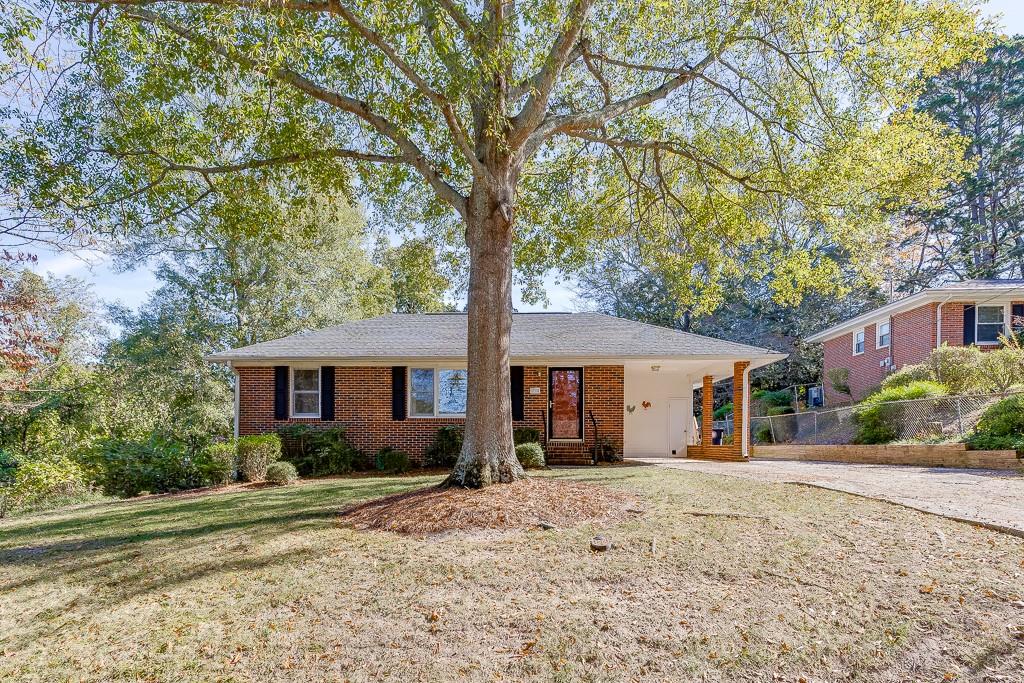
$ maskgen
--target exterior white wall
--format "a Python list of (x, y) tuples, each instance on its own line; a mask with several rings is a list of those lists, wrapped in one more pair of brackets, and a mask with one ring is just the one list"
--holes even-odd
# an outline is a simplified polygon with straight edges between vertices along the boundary
[[(656, 372), (652, 370), (650, 365), (628, 364), (624, 366), (624, 457), (670, 457), (669, 432), (669, 399), (689, 399), (687, 412), (684, 418), (688, 427), (692, 422), (692, 410), (693, 390), (688, 375), (680, 369), (670, 369), (663, 366)], [(644, 400), (651, 404), (650, 408), (643, 409)], [(636, 406), (632, 413), (628, 410), (630, 406)], [(684, 453), (676, 453), (681, 457)]]

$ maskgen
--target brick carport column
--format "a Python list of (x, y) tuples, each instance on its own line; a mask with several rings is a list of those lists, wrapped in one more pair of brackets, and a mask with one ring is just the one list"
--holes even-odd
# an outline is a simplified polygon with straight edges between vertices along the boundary
[(702, 407), (701, 446), (709, 446), (712, 444), (713, 424), (714, 386), (714, 378), (710, 375), (703, 376), (702, 395)]
[(748, 455), (743, 449), (744, 437), (747, 433), (749, 424), (749, 392), (747, 388), (748, 379), (746, 375), (746, 370), (750, 365), (750, 361), (738, 361), (734, 364), (733, 387), (733, 451), (740, 455)]

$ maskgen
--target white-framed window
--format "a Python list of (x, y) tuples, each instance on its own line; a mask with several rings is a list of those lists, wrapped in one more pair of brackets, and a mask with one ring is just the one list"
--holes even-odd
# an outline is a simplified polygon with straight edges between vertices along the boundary
[(978, 305), (976, 309), (976, 319), (975, 340), (977, 344), (998, 344), (1000, 335), (1005, 334), (1005, 324), (1006, 320), (1005, 309), (1004, 305)]
[(320, 367), (311, 368), (293, 367), (291, 371), (291, 416), (298, 418), (320, 418)]
[(409, 372), (409, 416), (414, 417), (465, 417), (468, 379), (466, 368), (438, 367), (410, 367)]
[(863, 329), (858, 330), (853, 333), (853, 347), (852, 349), (853, 355), (859, 355), (863, 353), (865, 349), (865, 330)]
[(881, 322), (876, 325), (876, 348), (888, 348), (891, 344), (891, 321), (884, 321), (886, 322)]

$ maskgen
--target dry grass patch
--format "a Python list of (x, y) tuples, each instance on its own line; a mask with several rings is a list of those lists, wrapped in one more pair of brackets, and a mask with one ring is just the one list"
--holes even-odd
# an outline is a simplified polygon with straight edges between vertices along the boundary
[(481, 490), (453, 488), (443, 489), (433, 486), (355, 505), (341, 513), (343, 524), (359, 530), (380, 530), (406, 534), (420, 535), (458, 531), (497, 530), (501, 531), (531, 529), (543, 523), (558, 528), (571, 528), (586, 524), (614, 525), (628, 517), (630, 510), (638, 511), (639, 498), (620, 490), (568, 480), (530, 477), (507, 485), (491, 486)]
[[(544, 472), (542, 479), (607, 487), (644, 500), (646, 513), (614, 524), (586, 524), (573, 528), (417, 536), (356, 530), (338, 524), (342, 508), (438, 484), (441, 476), (337, 479), (187, 499), (171, 497), (0, 521), (0, 681), (238, 681), (564, 681), (837, 682), (962, 681), (1020, 683), (1024, 664), (1024, 540), (902, 508), (829, 491), (647, 467), (620, 467)], [(616, 545), (607, 553), (593, 553), (588, 545), (595, 532), (609, 533)]]

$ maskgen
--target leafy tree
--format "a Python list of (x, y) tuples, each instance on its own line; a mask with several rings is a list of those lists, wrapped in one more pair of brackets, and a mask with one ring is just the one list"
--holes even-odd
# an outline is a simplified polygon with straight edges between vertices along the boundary
[(0, 449), (8, 448), (20, 456), (57, 455), (70, 452), (70, 443), (81, 439), (84, 428), (83, 416), (88, 399), (93, 372), (86, 366), (99, 351), (103, 336), (98, 307), (88, 288), (79, 280), (72, 278), (41, 277), (23, 264), (0, 264), (0, 346), (0, 379)]
[(421, 238), (408, 240), (394, 247), (387, 246), (382, 249), (377, 259), (389, 272), (395, 303), (394, 312), (403, 313), (435, 312), (451, 310), (452, 306), (445, 302), (445, 295), (451, 288), (451, 281), (445, 273), (446, 268), (440, 261), (440, 255), (430, 241)]
[[(654, 253), (682, 240), (712, 254), (725, 236), (771, 237), (771, 225), (747, 217), (785, 211), (808, 219), (855, 251), (870, 241), (877, 223), (843, 208), (881, 186), (923, 196), (945, 180), (937, 171), (960, 152), (926, 117), (896, 113), (913, 100), (916, 81), (978, 54), (979, 40), (970, 6), (947, 0), (836, 2), (742, 0), (717, 4), (576, 0), (568, 3), (423, 0), (414, 4), (360, 0), (170, 0), (61, 2), (53, 20), (80, 42), (83, 68), (62, 74), (42, 121), (29, 117), (9, 156), (23, 186), (54, 215), (85, 213), (125, 231), (187, 211), (225, 182), (259, 186), (266, 177), (302, 179), (310, 188), (359, 190), (398, 216), (412, 211), (433, 234), (464, 241), (469, 253), (467, 418), (463, 452), (448, 483), (475, 487), (523, 475), (512, 447), (508, 360), (513, 262), (525, 276), (582, 263), (588, 242), (607, 237), (604, 215), (631, 210), (624, 197), (640, 195)], [(822, 282), (834, 268), (795, 257), (776, 265), (801, 282)], [(696, 221), (674, 207), (679, 188), (712, 219)], [(211, 92), (217, 102), (199, 108), (197, 100)], [(728, 258), (711, 270), (728, 273)], [(199, 177), (208, 188), (181, 180)]]
[[(694, 282), (691, 269), (681, 273), (663, 268), (656, 262), (647, 262), (637, 248), (630, 248), (631, 240), (618, 240), (580, 274), (577, 295), (585, 302), (606, 313), (659, 325), (783, 351), (790, 354), (786, 360), (755, 371), (754, 377), (759, 386), (780, 388), (796, 384), (817, 383), (821, 376), (822, 359), (819, 345), (804, 345), (801, 340), (808, 335), (882, 303), (882, 299), (861, 272), (861, 267), (873, 259), (855, 262), (848, 256), (842, 259), (842, 267), (826, 287), (806, 288), (795, 298), (796, 286), (785, 281), (787, 272), (766, 272), (757, 255), (739, 254), (733, 267), (744, 275), (706, 284)], [(791, 298), (780, 300), (778, 291), (783, 291)], [(839, 263), (839, 256), (832, 256), (832, 263)]]
[(1024, 233), (1020, 229), (1024, 216), (1024, 38), (1014, 37), (989, 49), (985, 59), (966, 62), (947, 69), (929, 80), (917, 104), (918, 109), (936, 118), (969, 140), (964, 154), (972, 163), (970, 170), (951, 183), (941, 206), (918, 213), (918, 229), (910, 231), (903, 244), (910, 248), (908, 282), (911, 287), (927, 286), (938, 278), (955, 279), (1009, 277), (1024, 277)]
[[(343, 201), (328, 196), (297, 207), (281, 201), (276, 208), (258, 207), (259, 214), (245, 214), (245, 225), (237, 225), (238, 217), (208, 230), (189, 230), (171, 240), (172, 254), (164, 257), (155, 275), (163, 282), (138, 312), (115, 308), (114, 319), (123, 332), (108, 348), (103, 361), (113, 410), (120, 414), (109, 421), (120, 426), (114, 436), (135, 438), (156, 430), (179, 435), (229, 432), (232, 411), (230, 371), (209, 365), (203, 357), (217, 349), (245, 345), (387, 312), (393, 307), (390, 274), (369, 259), (367, 226), (360, 212)], [(264, 213), (274, 221), (255, 230), (249, 221), (261, 220)], [(133, 257), (146, 245), (137, 243), (123, 258)]]

